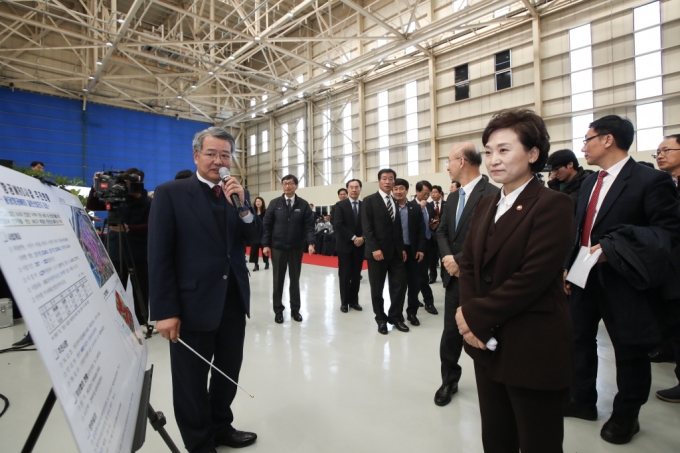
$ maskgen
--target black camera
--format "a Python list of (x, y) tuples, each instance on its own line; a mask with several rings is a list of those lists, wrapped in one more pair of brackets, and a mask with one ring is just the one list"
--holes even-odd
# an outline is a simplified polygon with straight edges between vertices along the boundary
[(94, 182), (95, 196), (107, 202), (125, 202), (127, 195), (143, 193), (144, 185), (139, 175), (127, 173), (119, 170), (112, 170), (97, 174)]

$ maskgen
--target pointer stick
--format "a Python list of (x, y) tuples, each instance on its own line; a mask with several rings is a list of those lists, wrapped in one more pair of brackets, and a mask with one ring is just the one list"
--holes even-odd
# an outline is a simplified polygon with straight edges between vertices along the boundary
[(215, 366), (198, 353), (180, 338), (178, 338), (178, 341), (200, 358), (216, 371), (217, 371), (225, 377), (239, 388), (246, 393), (252, 398), (255, 397), (247, 391), (236, 382)]

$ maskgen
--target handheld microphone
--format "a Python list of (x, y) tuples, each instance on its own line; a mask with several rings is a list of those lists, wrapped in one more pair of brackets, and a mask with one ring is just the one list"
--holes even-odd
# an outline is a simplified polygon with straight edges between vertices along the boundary
[[(238, 195), (239, 194), (231, 194), (230, 198), (234, 207), (238, 210), (242, 210), (243, 206)], [(230, 170), (225, 167), (221, 167), (219, 170), (219, 174), (221, 178), (222, 182), (226, 182), (230, 176)]]

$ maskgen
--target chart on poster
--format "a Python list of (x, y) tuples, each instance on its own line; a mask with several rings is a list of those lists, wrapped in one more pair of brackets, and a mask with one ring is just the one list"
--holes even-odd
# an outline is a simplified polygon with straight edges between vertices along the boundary
[(9, 169), (0, 166), (0, 265), (52, 381), (54, 390), (63, 408), (80, 451), (97, 453), (126, 452), (131, 451), (143, 377), (146, 366), (147, 350), (142, 331), (136, 319), (130, 292), (126, 292), (88, 216), (77, 197), (63, 190)]

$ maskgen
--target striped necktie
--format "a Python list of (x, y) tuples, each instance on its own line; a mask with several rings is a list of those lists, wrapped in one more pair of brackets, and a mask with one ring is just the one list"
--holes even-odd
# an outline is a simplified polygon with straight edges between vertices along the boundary
[(394, 210), (392, 206), (392, 203), (389, 195), (385, 197), (387, 209), (389, 213), (392, 220), (393, 222), (395, 218)]

